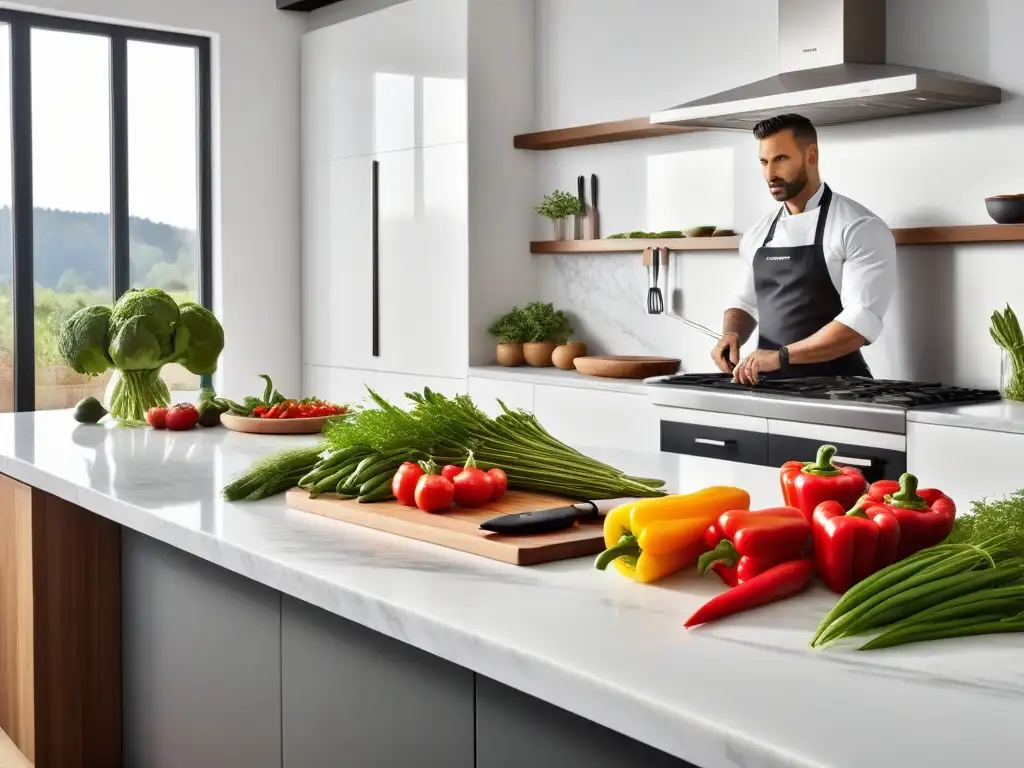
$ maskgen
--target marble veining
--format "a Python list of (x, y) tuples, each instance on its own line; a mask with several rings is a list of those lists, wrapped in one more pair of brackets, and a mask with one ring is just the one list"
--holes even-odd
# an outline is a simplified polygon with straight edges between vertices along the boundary
[[(287, 509), (281, 499), (234, 504), (223, 501), (218, 490), (259, 455), (309, 439), (246, 436), (219, 429), (177, 433), (75, 424), (67, 411), (0, 415), (0, 471), (112, 520), (247, 577), (457, 663), (706, 768), (820, 766), (838, 768), (983, 765), (1010, 766), (1020, 762), (1012, 744), (1024, 714), (1024, 638), (1010, 636), (964, 639), (861, 654), (848, 649), (810, 650), (806, 641), (835, 598), (819, 586), (800, 597), (687, 632), (682, 621), (722, 585), (689, 572), (648, 587), (635, 584), (612, 572), (598, 573), (587, 558), (524, 569)], [(665, 478), (673, 490), (686, 491), (713, 484), (738, 484), (748, 489), (757, 507), (778, 504), (777, 473), (772, 469), (661, 454), (596, 450), (592, 453), (634, 473)]]

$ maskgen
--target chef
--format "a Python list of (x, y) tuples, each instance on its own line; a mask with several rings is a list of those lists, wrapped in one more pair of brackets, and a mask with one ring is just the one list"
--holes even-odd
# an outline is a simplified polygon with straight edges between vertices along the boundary
[[(895, 241), (887, 225), (866, 207), (837, 193), (821, 181), (816, 129), (806, 117), (789, 114), (766, 119), (754, 127), (763, 174), (773, 198), (783, 204), (746, 233), (740, 244), (742, 274), (724, 316), (722, 337), (711, 354), (718, 368), (743, 384), (755, 384), (761, 374), (776, 377), (834, 376), (871, 376), (860, 349), (878, 339), (893, 292), (895, 276)], [(738, 350), (758, 330), (758, 348), (741, 361)]]

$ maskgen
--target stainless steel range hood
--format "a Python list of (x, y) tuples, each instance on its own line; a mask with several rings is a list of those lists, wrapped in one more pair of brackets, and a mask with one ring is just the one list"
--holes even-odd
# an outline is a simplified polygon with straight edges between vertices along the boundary
[(1001, 89), (949, 73), (886, 63), (886, 0), (779, 0), (779, 75), (652, 114), (651, 123), (733, 129), (751, 129), (758, 121), (781, 113), (796, 112), (821, 125), (1001, 103)]

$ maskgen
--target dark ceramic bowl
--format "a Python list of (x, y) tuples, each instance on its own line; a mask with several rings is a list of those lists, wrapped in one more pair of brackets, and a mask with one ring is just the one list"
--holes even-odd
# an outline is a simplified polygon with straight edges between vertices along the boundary
[(1024, 223), (1024, 193), (1014, 195), (999, 195), (986, 198), (986, 207), (991, 219), (1000, 224), (1017, 224)]

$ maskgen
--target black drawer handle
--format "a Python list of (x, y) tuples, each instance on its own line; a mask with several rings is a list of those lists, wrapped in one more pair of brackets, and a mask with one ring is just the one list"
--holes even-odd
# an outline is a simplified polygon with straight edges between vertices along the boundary
[(724, 448), (736, 445), (736, 440), (722, 440), (707, 438), (694, 438), (693, 442), (696, 444), (709, 446), (713, 447)]

